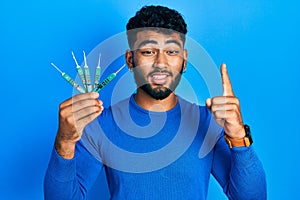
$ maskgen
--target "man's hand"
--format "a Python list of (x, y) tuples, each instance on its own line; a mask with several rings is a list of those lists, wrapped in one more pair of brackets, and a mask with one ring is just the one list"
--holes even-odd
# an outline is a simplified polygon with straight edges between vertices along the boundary
[(101, 114), (102, 110), (103, 110), (102, 101), (98, 100), (99, 94), (95, 92), (87, 93), (77, 95), (67, 100), (60, 104), (59, 117), (59, 127), (55, 143), (55, 148), (59, 155), (66, 159), (71, 159), (74, 157), (75, 147), (76, 142), (80, 140), (83, 130), (86, 125), (92, 121)]
[(206, 99), (206, 103), (207, 107), (211, 110), (213, 116), (217, 123), (224, 128), (225, 133), (230, 137), (239, 139), (245, 137), (245, 132), (242, 119), (240, 108), (240, 104), (238, 98), (236, 98), (233, 92), (231, 84), (225, 64), (221, 64), (221, 71), (223, 90), (223, 96), (220, 96)]

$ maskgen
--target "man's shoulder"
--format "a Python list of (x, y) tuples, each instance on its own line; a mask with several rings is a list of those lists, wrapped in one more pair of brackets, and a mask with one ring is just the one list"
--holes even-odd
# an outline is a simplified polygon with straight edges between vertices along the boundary
[(180, 96), (176, 96), (178, 97), (178, 101), (180, 105), (184, 110), (191, 111), (199, 110), (202, 113), (208, 113), (209, 111), (207, 107), (194, 102), (192, 102)]

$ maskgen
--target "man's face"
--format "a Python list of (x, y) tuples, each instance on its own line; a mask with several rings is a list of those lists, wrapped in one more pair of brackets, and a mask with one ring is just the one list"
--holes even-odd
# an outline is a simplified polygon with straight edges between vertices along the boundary
[(182, 71), (186, 66), (186, 61), (187, 53), (183, 46), (183, 42), (179, 33), (166, 34), (159, 32), (148, 30), (137, 32), (137, 39), (134, 45), (133, 55), (130, 51), (126, 53), (126, 58), (127, 62), (131, 60), (132, 67), (134, 71), (134, 75), (137, 86), (143, 90), (154, 99), (164, 99), (170, 95), (176, 88), (180, 80)]

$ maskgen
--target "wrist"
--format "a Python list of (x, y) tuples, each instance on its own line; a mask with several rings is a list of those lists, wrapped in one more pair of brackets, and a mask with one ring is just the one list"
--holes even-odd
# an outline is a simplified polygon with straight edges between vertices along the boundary
[(228, 137), (235, 139), (243, 139), (246, 135), (245, 129), (243, 124), (241, 128), (238, 132), (239, 133), (236, 133), (234, 137), (228, 135)]
[(244, 137), (240, 138), (241, 137), (233, 138), (229, 136), (225, 133), (224, 138), (226, 142), (230, 148), (235, 147), (249, 147), (253, 142), (250, 130), (250, 127), (248, 125), (244, 125), (243, 132)]
[(74, 158), (75, 152), (75, 150), (76, 142), (65, 141), (61, 140), (57, 137), (54, 144), (56, 152), (62, 157), (66, 159), (70, 159)]

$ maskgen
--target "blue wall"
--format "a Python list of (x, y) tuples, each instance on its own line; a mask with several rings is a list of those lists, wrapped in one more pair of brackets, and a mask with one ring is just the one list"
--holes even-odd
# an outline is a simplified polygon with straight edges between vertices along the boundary
[[(218, 66), (222, 61), (227, 63), (235, 92), (241, 101), (244, 121), (251, 125), (255, 141), (254, 145), (264, 165), (267, 175), (269, 199), (300, 199), (298, 182), (300, 178), (299, 171), (299, 129), (296, 125), (299, 121), (299, 62), (300, 43), (299, 36), (300, 15), (298, 9), (300, 5), (299, 1), (235, 1), (231, 0), (201, 1), (196, 0), (184, 1), (157, 1), (143, 0), (139, 1), (119, 0), (114, 1), (104, 0), (69, 1), (48, 0), (10, 1), (6, 0), (0, 2), (0, 24), (1, 104), (1, 111), (0, 180), (0, 199), (27, 199), (34, 200), (43, 198), (43, 179), (56, 133), (58, 122), (57, 115), (59, 103), (73, 95), (71, 87), (63, 81), (49, 63), (54, 62), (75, 77), (74, 64), (70, 53), (73, 49), (79, 56), (82, 50), (89, 52), (97, 45), (109, 37), (124, 31), (126, 22), (143, 4), (162, 4), (179, 10), (184, 16), (188, 24), (189, 31), (188, 35), (202, 45)], [(211, 182), (208, 199), (225, 199), (216, 183)], [(96, 197), (102, 191), (94, 187), (88, 199), (107, 199), (105, 188), (102, 196)], [(103, 185), (102, 176), (95, 186)]]

